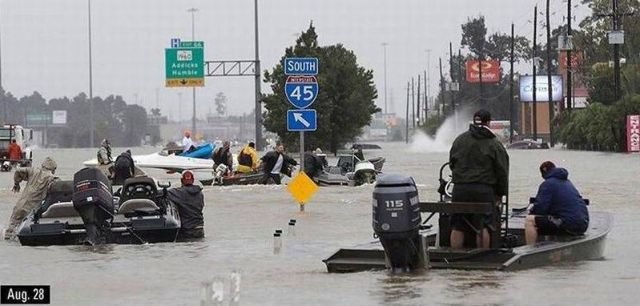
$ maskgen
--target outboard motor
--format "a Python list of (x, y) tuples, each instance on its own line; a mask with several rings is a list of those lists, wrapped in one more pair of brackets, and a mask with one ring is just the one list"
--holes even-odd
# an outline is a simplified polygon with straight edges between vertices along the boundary
[(421, 222), (418, 194), (416, 186), (412, 177), (393, 174), (380, 176), (377, 181), (373, 193), (373, 229), (380, 240), (384, 249), (388, 266), (394, 271), (406, 272), (425, 267), (422, 247), (420, 242), (419, 229)]
[(85, 226), (87, 236), (85, 244), (93, 245), (97, 243), (103, 243), (109, 230), (109, 226), (108, 219), (113, 218), (114, 208), (111, 185), (109, 180), (101, 170), (97, 168), (84, 168), (74, 174), (72, 202), (74, 207), (81, 217)]

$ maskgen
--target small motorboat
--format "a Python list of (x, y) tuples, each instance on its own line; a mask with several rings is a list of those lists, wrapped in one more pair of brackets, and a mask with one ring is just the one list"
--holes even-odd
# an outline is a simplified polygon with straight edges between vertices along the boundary
[(369, 184), (375, 182), (377, 176), (381, 171), (386, 159), (383, 157), (378, 157), (369, 159), (361, 160), (356, 157), (355, 154), (339, 154), (336, 166), (326, 166), (322, 172), (312, 178), (318, 185), (339, 185), (358, 186), (364, 184)]
[[(110, 214), (108, 232), (105, 236), (105, 243), (130, 244), (135, 244), (176, 241), (181, 225), (177, 206), (166, 198), (166, 189), (168, 185), (161, 185), (162, 189), (158, 189), (157, 183), (151, 177), (141, 176), (127, 179), (118, 193), (111, 197), (114, 209)], [(72, 202), (74, 190), (74, 181), (55, 180), (40, 207), (31, 212), (17, 228), (17, 236), (21, 244), (29, 246), (64, 245), (74, 245), (86, 243), (87, 231), (82, 218)]]
[[(385, 175), (378, 179), (373, 194), (373, 229), (379, 239), (355, 247), (339, 250), (324, 261), (329, 272), (354, 272), (368, 270), (388, 269), (398, 272), (404, 272), (422, 269), (444, 269), (519, 270), (554, 264), (561, 262), (599, 259), (603, 257), (606, 237), (612, 227), (613, 219), (611, 213), (591, 210), (589, 229), (581, 236), (541, 236), (535, 245), (525, 245), (524, 223), (527, 212), (525, 208), (509, 210), (508, 202), (499, 206), (493, 203), (461, 203), (451, 202), (447, 195), (447, 188), (451, 185), (442, 178), (442, 168), (440, 172), (440, 202), (420, 202), (413, 178), (399, 175)], [(490, 249), (476, 248), (474, 237), (465, 242), (465, 248), (460, 250), (450, 248), (450, 214), (484, 214), (490, 216)], [(435, 214), (439, 214), (438, 227), (428, 223)], [(421, 213), (430, 213), (423, 223)]]
[(188, 151), (183, 151), (183, 147), (175, 142), (171, 141), (158, 153), (163, 156), (175, 155), (179, 156), (199, 158), (210, 159), (216, 145), (212, 143), (206, 143), (194, 146)]
[(216, 169), (213, 174), (213, 178), (209, 179), (200, 180), (201, 183), (206, 186), (213, 185), (223, 186), (230, 185), (247, 185), (256, 184), (260, 183), (264, 176), (264, 172), (260, 171), (249, 173), (230, 172), (225, 164), (220, 164)]
[[(185, 170), (209, 170), (213, 169), (213, 160), (209, 159), (190, 157), (181, 156), (173, 154), (165, 155), (157, 152), (152, 154), (142, 155), (132, 155), (136, 167), (145, 168), (163, 169), (168, 171), (181, 172)], [(83, 162), (84, 166), (99, 166), (96, 158)]]

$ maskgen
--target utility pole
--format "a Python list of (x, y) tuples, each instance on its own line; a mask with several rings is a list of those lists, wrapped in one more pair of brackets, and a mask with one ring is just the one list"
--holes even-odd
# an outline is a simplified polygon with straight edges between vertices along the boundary
[(547, 44), (546, 48), (547, 58), (547, 79), (548, 97), (549, 119), (549, 144), (552, 148), (554, 146), (553, 133), (554, 106), (552, 91), (551, 63), (551, 41), (550, 18), (550, 0), (546, 0), (546, 24)]
[(383, 49), (383, 57), (384, 75), (384, 112), (386, 116), (388, 110), (387, 107), (387, 74), (386, 55), (386, 46), (389, 44), (385, 42), (382, 43)]
[[(196, 131), (196, 86), (192, 87), (192, 104), (193, 102), (192, 109), (192, 135), (194, 135), (194, 139), (195, 139)], [(199, 11), (198, 10), (197, 8), (191, 8), (187, 10), (187, 11), (191, 13), (192, 28), (192, 41), (195, 41), (195, 12)]]
[(536, 39), (537, 37), (537, 4), (534, 8), (534, 18), (533, 27), (534, 25), (533, 34), (533, 54), (532, 58), (533, 66), (533, 80), (532, 85), (533, 93), (532, 91), (533, 99), (532, 105), (533, 107), (533, 135), (534, 141), (537, 141), (537, 101), (536, 97), (537, 87), (537, 75), (536, 77), (537, 69), (536, 65), (537, 63), (537, 57), (536, 59), (537, 51), (536, 53), (537, 45)]
[(415, 89), (414, 78), (412, 77), (411, 81), (411, 85), (412, 109), (412, 126), (415, 130), (415, 120), (416, 116), (415, 111)]
[[(1, 89), (0, 93), (4, 96), (5, 91), (2, 84), (2, 62), (1, 49), (2, 51), (1, 26), (0, 29), (0, 89)], [(3, 124), (7, 124), (7, 109), (8, 111), (7, 105), (7, 101), (3, 101)], [(1, 5), (0, 6), (0, 15), (2, 11)], [(0, 20), (2, 20), (1, 17)]]
[(420, 100), (421, 96), (420, 92), (421, 82), (421, 76), (422, 75), (418, 74), (417, 89), (417, 93), (416, 97), (417, 101), (416, 112), (417, 123), (419, 127), (421, 121), (421, 119), (420, 121), (421, 111), (421, 107)]
[(455, 83), (453, 70), (454, 72), (453, 61), (452, 44), (450, 41), (449, 45), (449, 49), (450, 59), (449, 58), (450, 74), (451, 84), (449, 90), (450, 88), (451, 94), (451, 113), (455, 115), (455, 100), (454, 83)]
[(428, 71), (424, 70), (424, 81), (425, 79), (424, 86), (424, 121), (426, 122), (428, 118), (428, 107), (429, 99), (427, 91), (427, 86), (428, 81), (427, 76), (427, 72)]
[(95, 122), (94, 117), (94, 108), (92, 88), (92, 56), (91, 25), (91, 6), (90, 4), (91, 0), (88, 0), (88, 44), (89, 66), (89, 93), (90, 115), (90, 142), (89, 147), (93, 147), (94, 145)]
[(618, 0), (612, 0), (612, 13), (608, 14), (599, 14), (598, 17), (612, 17), (612, 30), (609, 34), (609, 44), (613, 46), (614, 86), (614, 95), (616, 100), (621, 98), (620, 61), (620, 45), (624, 43), (624, 33), (621, 29), (621, 22), (620, 17), (625, 16), (633, 16), (635, 12), (633, 11), (625, 13), (618, 13)]
[(430, 57), (431, 49), (426, 49), (427, 57), (427, 68), (425, 71), (425, 81), (426, 79), (425, 86), (425, 92), (426, 96), (425, 103), (425, 121), (428, 117), (428, 105), (430, 101)]
[[(439, 69), (440, 77), (439, 81), (440, 87), (440, 92), (443, 93), (444, 91), (444, 85), (443, 81), (444, 77), (443, 78), (442, 64), (442, 60), (440, 56), (439, 59)], [(441, 106), (439, 104), (437, 105), (438, 111), (438, 116), (440, 116), (440, 110)], [(442, 100), (442, 106), (444, 106), (444, 98)], [(444, 107), (442, 110), (444, 115)], [(444, 97), (445, 96), (443, 95), (439, 95), (442, 97)]]
[(405, 143), (408, 143), (409, 133), (409, 100), (410, 102), (409, 95), (409, 88), (410, 90), (409, 82), (407, 82), (407, 91), (406, 110), (406, 117), (405, 135)]
[(510, 52), (510, 75), (509, 79), (510, 95), (510, 132), (509, 143), (512, 143), (513, 139), (514, 113), (514, 66), (514, 39), (515, 41), (514, 34), (514, 23), (512, 23), (511, 26)]
[[(572, 53), (571, 55), (572, 43), (566, 52), (567, 64), (567, 87), (566, 96), (567, 98), (566, 107), (569, 112), (572, 110)], [(572, 33), (571, 22), (572, 22), (571, 9), (571, 0), (568, 0), (567, 13), (567, 32), (568, 38), (571, 42)]]

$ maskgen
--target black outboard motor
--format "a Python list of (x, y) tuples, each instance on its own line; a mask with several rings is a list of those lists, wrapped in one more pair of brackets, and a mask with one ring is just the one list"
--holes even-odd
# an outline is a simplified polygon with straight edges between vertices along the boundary
[(87, 237), (85, 244), (93, 245), (97, 243), (104, 243), (107, 235), (110, 229), (107, 220), (113, 217), (114, 207), (111, 190), (111, 185), (109, 180), (101, 170), (97, 168), (84, 168), (74, 174), (73, 183), (74, 185), (72, 199), (74, 207), (81, 216), (86, 229)]
[(424, 267), (424, 259), (418, 230), (421, 222), (418, 194), (416, 186), (412, 177), (397, 175), (384, 175), (379, 177), (373, 192), (373, 228), (383, 245), (388, 265), (394, 271), (406, 272)]

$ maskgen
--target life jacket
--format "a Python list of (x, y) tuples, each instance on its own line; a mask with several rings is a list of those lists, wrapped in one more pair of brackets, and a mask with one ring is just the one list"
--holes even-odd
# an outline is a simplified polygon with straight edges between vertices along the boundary
[(252, 167), (253, 161), (251, 155), (245, 153), (243, 149), (239, 154), (238, 157), (238, 164), (241, 165), (249, 167)]

